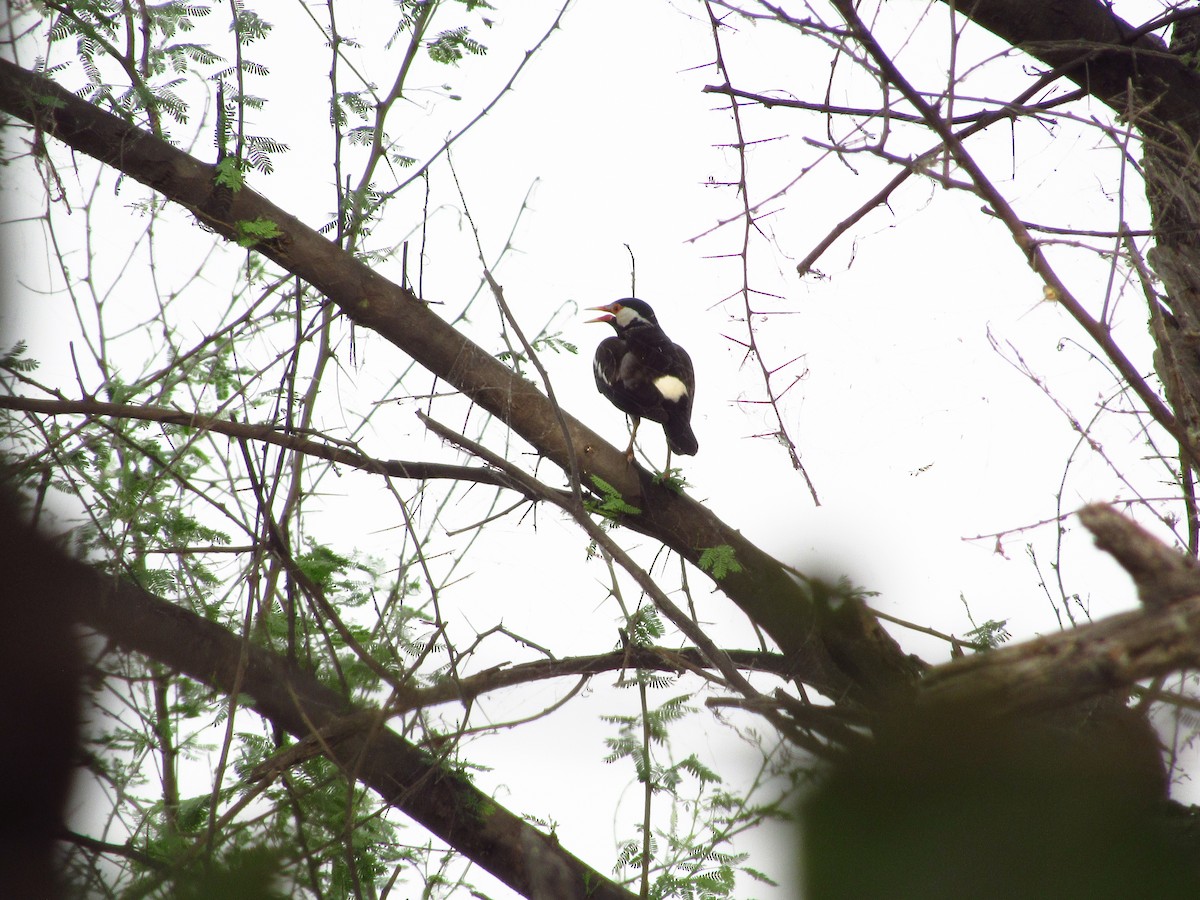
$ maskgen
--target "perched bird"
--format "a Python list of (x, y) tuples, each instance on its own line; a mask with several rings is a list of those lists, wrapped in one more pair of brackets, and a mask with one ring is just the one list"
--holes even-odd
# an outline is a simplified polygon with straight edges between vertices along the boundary
[(634, 421), (626, 456), (632, 461), (634, 441), (641, 417), (663, 424), (669, 450), (682, 455), (695, 455), (698, 449), (698, 443), (690, 425), (695, 384), (692, 362), (684, 349), (670, 340), (661, 328), (651, 307), (640, 299), (626, 298), (592, 309), (606, 314), (588, 321), (609, 323), (617, 334), (599, 343), (594, 359), (594, 373), (598, 390)]

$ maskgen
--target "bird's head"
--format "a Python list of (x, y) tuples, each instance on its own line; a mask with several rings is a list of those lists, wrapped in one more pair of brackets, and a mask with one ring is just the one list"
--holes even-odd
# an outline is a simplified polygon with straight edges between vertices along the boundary
[(628, 328), (643, 324), (658, 325), (655, 315), (651, 307), (643, 301), (633, 298), (625, 298), (603, 306), (588, 308), (594, 311), (600, 311), (606, 314), (587, 321), (610, 323), (618, 333)]

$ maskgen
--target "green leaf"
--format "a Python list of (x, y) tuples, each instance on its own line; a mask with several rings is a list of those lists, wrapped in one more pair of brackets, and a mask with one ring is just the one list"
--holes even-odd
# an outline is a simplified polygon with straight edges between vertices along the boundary
[(326, 546), (316, 544), (308, 552), (298, 555), (296, 560), (301, 570), (314, 582), (320, 585), (324, 590), (329, 591), (335, 587), (334, 575), (344, 575), (352, 565), (352, 561)]
[(38, 368), (40, 362), (25, 357), (28, 348), (27, 341), (19, 340), (7, 351), (0, 355), (0, 369), (5, 369), (15, 372), (31, 372)]
[(648, 605), (641, 607), (631, 616), (627, 627), (631, 642), (637, 646), (642, 647), (650, 646), (665, 634), (665, 629), (655, 607)]
[(556, 353), (560, 353), (565, 352), (574, 355), (578, 355), (578, 346), (566, 340), (561, 337), (561, 332), (555, 332), (557, 333), (538, 336), (532, 342), (533, 348), (537, 351), (548, 349)]
[(234, 192), (240, 191), (244, 185), (244, 175), (241, 166), (236, 158), (227, 155), (217, 163), (215, 181), (219, 185), (228, 188)]
[(475, 55), (483, 55), (488, 51), (485, 46), (470, 38), (466, 26), (441, 32), (433, 41), (429, 42), (427, 49), (430, 57), (436, 62), (444, 64), (455, 64), (462, 59), (465, 52)]
[(598, 476), (593, 474), (589, 477), (602, 499), (585, 501), (585, 505), (588, 510), (609, 519), (615, 519), (623, 515), (640, 515), (642, 510), (625, 502), (618, 491), (610, 484)]
[(241, 247), (252, 248), (263, 241), (281, 237), (283, 233), (273, 220), (260, 217), (254, 220), (243, 220), (235, 223), (238, 236), (237, 242)]
[(729, 545), (724, 544), (704, 549), (699, 557), (698, 564), (703, 571), (707, 572), (717, 581), (723, 580), (729, 573), (739, 573), (743, 571), (743, 567), (736, 559), (734, 549)]
[(687, 771), (702, 782), (713, 783), (721, 783), (722, 780), (718, 774), (703, 764), (695, 754), (688, 755), (688, 757), (676, 764), (676, 767)]
[(989, 648), (995, 648), (1011, 639), (1011, 634), (1006, 628), (1007, 620), (989, 620), (966, 633), (971, 642), (985, 645)]
[(682, 476), (682, 469), (673, 467), (656, 474), (652, 477), (652, 481), (656, 484), (661, 485), (678, 494), (682, 494), (684, 489), (688, 484), (687, 480)]

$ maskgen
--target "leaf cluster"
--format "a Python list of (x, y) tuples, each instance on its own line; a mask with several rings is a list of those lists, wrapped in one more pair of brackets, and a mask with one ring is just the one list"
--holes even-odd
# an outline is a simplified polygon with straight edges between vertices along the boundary
[(484, 55), (487, 51), (487, 47), (470, 37), (467, 26), (455, 28), (443, 31), (427, 44), (427, 51), (431, 59), (435, 62), (443, 64), (457, 64), (465, 54), (476, 55)]
[(247, 248), (252, 248), (258, 244), (282, 236), (282, 232), (275, 221), (261, 217), (253, 220), (242, 220), (235, 223), (235, 227), (238, 235), (237, 240), (238, 245)]
[(585, 499), (585, 508), (592, 513), (614, 522), (627, 515), (641, 515), (641, 509), (625, 502), (617, 489), (599, 476), (592, 474), (590, 479), (599, 496), (598, 499)]
[(742, 565), (737, 561), (734, 548), (726, 544), (716, 546), (703, 549), (698, 560), (698, 565), (703, 571), (708, 572), (716, 581), (721, 581), (730, 573), (736, 574), (743, 571)]
[[(16, 480), (34, 508), (50, 490), (71, 504), (69, 542), (96, 566), (200, 613), (251, 645), (264, 646), (352, 700), (379, 705), (395, 692), (457, 680), (476, 647), (449, 635), (421, 528), (445, 525), (438, 504), (450, 507), (460, 494), (416, 488), (413, 519), (388, 562), (365, 556), (311, 514), (345, 470), (269, 441), (234, 438), (198, 427), (112, 418), (104, 414), (4, 417)], [(95, 689), (92, 773), (113, 799), (109, 852), (72, 847), (71, 865), (83, 884), (112, 896), (415, 896), (392, 885), (399, 879), (423, 878), (431, 896), (457, 885), (424, 837), (405, 845), (388, 809), (318, 747), (303, 759), (294, 740), (259, 717), (249, 696), (228, 696), (131, 654), (97, 646), (92, 681)], [(181, 408), (342, 446), (357, 446), (361, 434), (336, 432), (321, 420), (331, 407), (320, 367), (342, 365), (327, 302), (254, 254), (236, 254), (239, 273), (222, 289), (219, 263), (197, 269), (200, 302), (188, 307), (177, 300), (174, 262), (155, 270), (149, 319), (122, 333), (102, 288), (62, 266), (92, 357), (76, 372), (85, 402), (100, 395), (116, 405)], [(278, 38), (268, 22), (241, 0), (233, 2), (232, 39), (209, 46), (196, 37), (197, 19), (228, 14), (231, 5), (166, 3), (142, 8), (100, 0), (82, 0), (56, 9), (53, 41), (75, 43), (74, 64), (87, 74), (86, 96), (169, 138), (163, 118), (182, 123), (197, 112), (183, 85), (216, 90), (215, 121), (203, 124), (217, 149), (216, 184), (227, 191), (242, 191), (251, 172), (269, 173), (284, 143), (247, 131), (275, 93), (256, 86), (273, 73), (247, 55)], [(653, 793), (685, 806), (691, 786), (710, 814), (739, 819), (718, 776), (693, 753), (675, 762), (668, 752), (671, 731), (695, 710), (684, 694), (629, 720), (614, 716), (610, 761), (628, 759)], [(350, 146), (381, 147), (381, 161), (413, 165), (387, 138), (375, 86), (359, 81), (353, 90), (330, 88), (330, 115)], [(388, 722), (463, 779), (480, 767), (457, 753), (466, 724), (433, 708), (414, 710)], [(654, 837), (673, 857), (655, 888), (660, 894), (719, 883), (725, 861), (673, 826)], [(329, 230), (365, 238), (394, 192), (365, 172), (356, 189), (351, 173), (338, 170), (339, 206)], [(472, 25), (409, 36), (414, 57), (449, 66), (486, 52)], [(659, 644), (667, 631), (654, 606), (642, 606), (624, 623), (629, 641), (640, 648)], [(611, 523), (642, 512), (597, 478), (588, 509)], [(35, 365), (20, 342), (0, 357), (5, 380), (30, 386)], [(253, 247), (280, 236), (276, 221), (237, 221), (238, 244)], [(531, 341), (534, 352), (579, 353), (561, 331), (545, 331)], [(333, 64), (350, 83), (348, 50), (358, 44), (327, 30)], [(673, 689), (676, 676), (639, 671), (631, 687)], [(154, 223), (167, 207), (160, 200), (121, 200)], [(387, 247), (355, 246), (361, 258), (392, 261)], [(424, 15), (432, 4), (400, 0), (401, 17)], [(143, 359), (131, 360), (124, 351), (139, 340), (152, 348)], [(155, 229), (147, 229), (152, 259), (165, 260)], [(211, 789), (180, 789), (197, 775), (211, 779)], [(530, 362), (522, 352), (499, 354), (517, 369)], [(480, 0), (462, 0), (467, 13), (492, 9)], [(88, 297), (95, 297), (95, 330), (89, 332)], [(644, 728), (651, 734), (650, 752), (641, 752)]]
[[(557, 353), (578, 354), (579, 350), (577, 345), (562, 338), (560, 331), (552, 334), (541, 334), (529, 342), (535, 352), (541, 352), (547, 350)], [(496, 358), (504, 362), (515, 361), (517, 371), (522, 371), (521, 364), (529, 362), (526, 353), (513, 350), (505, 350), (496, 354)]]
[(674, 793), (684, 774), (693, 774), (704, 783), (711, 774), (716, 781), (721, 780), (702, 767), (694, 757), (670, 766), (657, 766), (647, 757), (643, 743), (643, 727), (652, 744), (665, 745), (670, 740), (668, 726), (697, 711), (690, 703), (691, 695), (681, 695), (666, 701), (655, 709), (647, 710), (643, 716), (603, 716), (601, 720), (620, 726), (617, 735), (606, 739), (605, 743), (609, 750), (603, 761), (610, 764), (626, 759), (633, 760), (640, 783), (648, 783), (654, 791), (663, 790)]

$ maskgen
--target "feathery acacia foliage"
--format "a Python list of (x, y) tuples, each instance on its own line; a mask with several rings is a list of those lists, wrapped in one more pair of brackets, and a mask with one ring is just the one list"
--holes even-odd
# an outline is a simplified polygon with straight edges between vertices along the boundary
[[(45, 235), (62, 344), (6, 335), (1, 359), (4, 470), (28, 520), (55, 534), (81, 598), (88, 712), (81, 754), (89, 805), (65, 837), (66, 879), (78, 891), (111, 897), (495, 895), (479, 866), (524, 896), (729, 898), (772, 889), (787, 870), (755, 854), (754, 832), (790, 819), (796, 794), (825, 762), (868, 749), (898, 708), (984, 708), (1015, 717), (1088, 711), (1087, 728), (1193, 707), (1189, 682), (1165, 683), (1195, 660), (1193, 565), (1109, 510), (1088, 508), (1084, 524), (1136, 579), (1144, 609), (1088, 624), (1078, 593), (1042, 586), (1070, 631), (1011, 647), (1006, 622), (986, 621), (961, 638), (869, 610), (870, 590), (783, 565), (689, 494), (676, 472), (646, 473), (567, 411), (547, 367), (559, 355), (586, 373), (557, 304), (534, 325), (490, 275), (518, 246), (510, 233), (495, 259), (469, 186), (487, 164), (459, 150), (560, 25), (562, 9), (547, 9), (533, 48), (514, 52), (504, 10), (476, 0), (376, 4), (365, 21), (336, 3), (279, 21), (268, 4), (51, 2), (15, 7), (0, 88), (10, 169), (45, 193), (35, 219)], [(1155, 474), (1118, 472), (1124, 502), (1151, 513), (1194, 559), (1200, 540), (1191, 472), (1198, 463), (1193, 301), (1197, 124), (1192, 7), (1132, 27), (1081, 1), (1065, 18), (1098, 26), (1085, 50), (1000, 3), (965, 14), (1048, 67), (1005, 70), (1007, 93), (972, 94), (974, 67), (1008, 64), (959, 46), (969, 24), (951, 9), (953, 66), (935, 77), (888, 42), (891, 27), (931, 40), (900, 12), (833, 1), (798, 16), (770, 4), (696, 3), (713, 55), (709, 92), (726, 104), (735, 212), (716, 229), (737, 229), (734, 332), (772, 443), (807, 493), (819, 499), (792, 425), (791, 390), (805, 377), (775, 341), (783, 329), (757, 279), (772, 204), (825, 162), (889, 179), (850, 217), (840, 212), (797, 268), (810, 281), (822, 256), (912, 179), (983, 200), (1046, 290), (1121, 382), (1105, 405), (1136, 419)], [(991, 127), (1077, 129), (1120, 151), (1122, 220), (1112, 230), (1027, 222), (973, 151), (973, 137)], [(742, 85), (733, 47), (752, 22), (832, 55), (827, 92)], [(570, 765), (568, 814), (615, 824), (616, 847), (594, 846), (584, 826), (512, 787), (498, 744), (545, 767)], [(786, 113), (814, 161), (791, 183), (766, 187), (755, 179), (756, 127)], [(1053, 253), (1063, 248), (1110, 265), (1109, 292), (1093, 303), (1076, 298)], [(1134, 357), (1114, 309), (1140, 290), (1158, 355)], [(952, 661), (933, 667), (905, 651), (894, 635), (911, 631), (941, 642)], [(1066, 415), (1084, 450), (1109, 462), (1100, 423)], [(472, 93), (462, 86), (506, 50), (509, 80)], [(626, 793), (601, 809), (573, 789), (595, 779), (598, 795)], [(1129, 213), (1140, 177), (1149, 191), (1148, 223)], [(320, 74), (322, 90), (294, 89), (282, 72)], [(1089, 95), (1112, 112), (1105, 121), (1072, 105)], [(469, 291), (446, 274), (487, 266)], [(1169, 484), (1170, 497), (1147, 497), (1146, 478)], [(570, 741), (593, 727), (590, 759)], [(1195, 733), (1179, 712), (1177, 747)], [(729, 746), (741, 747), (750, 765), (731, 765)], [(28, 347), (52, 349), (40, 366)]]

